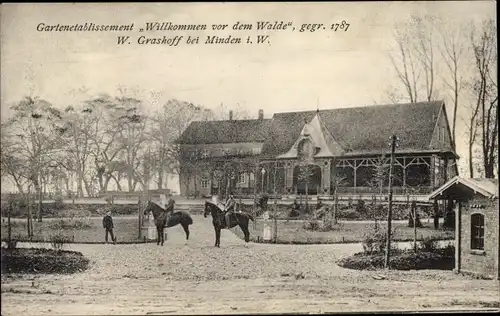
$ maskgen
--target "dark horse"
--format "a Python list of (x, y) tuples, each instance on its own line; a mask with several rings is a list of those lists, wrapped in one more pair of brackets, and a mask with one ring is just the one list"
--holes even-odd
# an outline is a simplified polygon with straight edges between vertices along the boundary
[(232, 228), (238, 225), (244, 233), (245, 237), (245, 242), (249, 242), (250, 238), (250, 234), (248, 228), (249, 220), (255, 221), (254, 219), (250, 214), (244, 213), (239, 213), (233, 212), (230, 218), (230, 227), (227, 227), (223, 211), (215, 204), (206, 200), (204, 211), (204, 215), (205, 219), (210, 213), (213, 220), (213, 224), (215, 231), (215, 247), (220, 247), (220, 239), (221, 229), (226, 228)]
[[(157, 231), (157, 245), (161, 243), (162, 247), (164, 243), (164, 229), (175, 226), (180, 223), (186, 234), (186, 240), (190, 239), (189, 238), (189, 225), (193, 224), (193, 221), (190, 215), (186, 212), (182, 211), (174, 212), (174, 206), (175, 202), (173, 200), (169, 200), (169, 202), (165, 209), (161, 208), (160, 206), (153, 202), (149, 201), (144, 211), (144, 215), (147, 215), (150, 211), (153, 213), (155, 224)], [(168, 216), (169, 212), (172, 215)]]

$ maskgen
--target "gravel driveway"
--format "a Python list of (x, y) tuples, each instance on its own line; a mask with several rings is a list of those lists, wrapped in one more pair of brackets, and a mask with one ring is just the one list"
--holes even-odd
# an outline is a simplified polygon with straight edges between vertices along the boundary
[[(362, 246), (353, 244), (331, 245), (290, 245), (246, 244), (232, 233), (224, 230), (221, 237), (221, 248), (214, 248), (214, 233), (210, 218), (194, 216), (195, 223), (191, 228), (191, 238), (187, 243), (181, 227), (168, 228), (168, 239), (163, 247), (152, 244), (128, 245), (67, 245), (67, 249), (80, 251), (91, 260), (91, 268), (83, 273), (65, 276), (44, 275), (40, 276), (27, 275), (2, 278), (2, 315), (147, 314), (170, 314), (245, 313), (358, 311), (473, 308), (498, 306), (499, 286), (497, 281), (479, 280), (455, 275), (449, 271), (394, 271), (384, 272), (356, 271), (340, 268), (334, 263), (336, 259), (360, 250)], [(23, 244), (24, 247), (44, 246)]]

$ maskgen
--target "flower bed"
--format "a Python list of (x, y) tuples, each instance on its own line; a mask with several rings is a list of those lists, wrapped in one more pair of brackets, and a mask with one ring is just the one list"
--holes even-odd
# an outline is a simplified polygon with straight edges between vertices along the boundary
[(82, 253), (73, 251), (57, 250), (38, 248), (25, 248), (11, 249), (1, 248), (1, 269), (2, 273), (32, 273), (55, 274), (68, 274), (80, 272), (86, 270), (89, 264), (89, 259), (85, 258)]
[[(439, 251), (425, 252), (427, 251), (399, 250), (393, 250), (389, 262), (390, 269), (401, 270), (415, 270), (428, 269), (451, 270), (454, 268), (454, 256)], [(385, 252), (379, 252), (370, 254), (366, 253), (357, 253), (352, 256), (341, 259), (337, 262), (339, 266), (346, 268), (358, 270), (374, 270), (384, 268), (385, 258)]]

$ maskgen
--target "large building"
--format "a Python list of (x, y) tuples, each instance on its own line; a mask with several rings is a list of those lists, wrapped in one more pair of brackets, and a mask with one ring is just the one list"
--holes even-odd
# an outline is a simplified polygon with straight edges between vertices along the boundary
[(336, 187), (340, 194), (384, 193), (387, 187), (389, 158), (391, 149), (390, 140), (393, 134), (398, 137), (393, 170), (393, 183), (395, 195), (410, 192), (414, 194), (427, 194), (458, 174), (456, 162), (458, 157), (454, 150), (444, 101), (436, 101), (406, 104), (382, 105), (324, 110), (277, 113), (270, 119), (265, 119), (261, 109), (257, 119), (247, 120), (232, 119), (221, 121), (200, 121), (192, 122), (177, 141), (181, 148), (180, 190), (183, 196), (208, 196), (223, 193), (228, 188), (236, 195), (251, 195), (262, 192), (279, 195), (308, 194), (313, 195), (331, 195)]

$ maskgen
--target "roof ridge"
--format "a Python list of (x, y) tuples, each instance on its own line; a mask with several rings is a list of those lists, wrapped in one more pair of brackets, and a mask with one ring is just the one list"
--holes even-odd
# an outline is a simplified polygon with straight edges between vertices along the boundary
[(273, 118), (261, 119), (258, 118), (254, 119), (242, 119), (224, 120), (195, 120), (191, 122), (194, 123), (198, 123), (215, 122), (238, 122), (253, 121), (251, 122), (258, 121), (271, 121), (272, 119)]
[[(432, 101), (424, 101), (414, 102), (402, 103), (384, 104), (362, 105), (345, 107), (337, 108), (323, 109), (319, 110), (319, 114), (320, 113), (323, 112), (328, 112), (336, 110), (349, 109), (355, 109), (375, 107), (379, 108), (382, 107), (389, 107), (406, 106), (424, 104), (429, 104), (438, 103), (440, 106), (446, 102), (443, 100), (434, 100)], [(303, 110), (301, 111), (278, 112), (274, 113), (277, 114), (293, 114), (308, 113), (312, 113), (318, 111), (318, 110)]]

